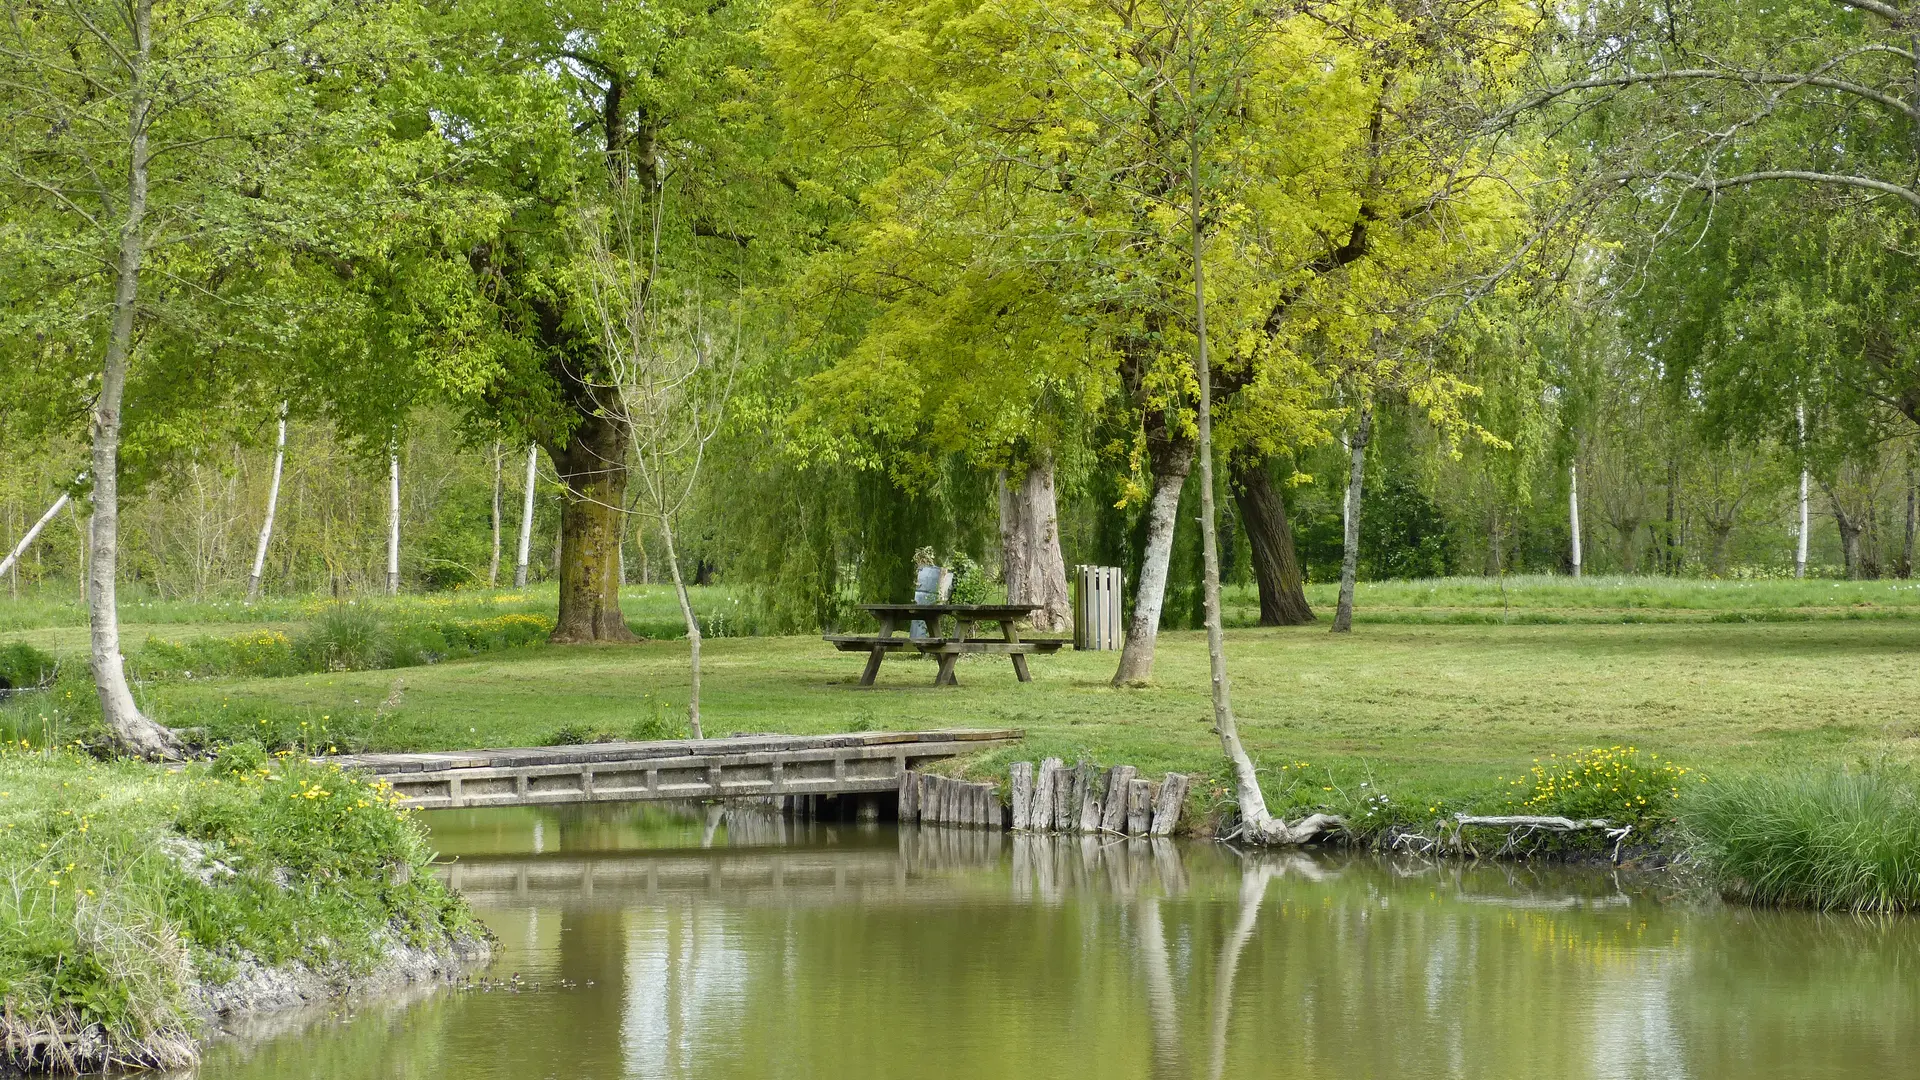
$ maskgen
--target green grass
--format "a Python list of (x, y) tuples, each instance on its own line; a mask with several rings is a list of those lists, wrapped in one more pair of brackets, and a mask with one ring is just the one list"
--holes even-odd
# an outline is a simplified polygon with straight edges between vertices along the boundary
[(393, 810), (382, 793), (336, 770), (240, 747), (215, 761), (170, 771), (136, 763), (103, 763), (67, 750), (26, 751), (16, 747), (0, 751), (0, 993), (8, 1005), (0, 1021), (9, 1047), (40, 1045), (27, 1060), (46, 1066), (103, 1065), (98, 1055), (72, 1060), (73, 1047), (34, 1038), (96, 1029), (104, 1040), (97, 1048), (118, 1064), (174, 1065), (192, 1061), (198, 1022), (189, 994), (197, 981), (221, 979), (242, 963), (301, 963), (319, 969), (364, 970), (396, 941), (432, 948), (471, 928), (463, 905), (432, 876), (424, 832), (409, 814)]
[[(1706, 772), (1755, 762), (1800, 763), (1920, 757), (1920, 725), (1910, 707), (1920, 690), (1920, 623), (1894, 622), (1572, 626), (1364, 626), (1343, 639), (1316, 628), (1234, 630), (1227, 634), (1235, 702), (1247, 743), (1267, 771), (1281, 805), (1308, 805), (1371, 781), (1410, 805), (1502, 807), (1508, 781), (1550, 754), (1627, 743)], [(960, 687), (934, 689), (931, 663), (889, 658), (872, 690), (856, 686), (862, 657), (835, 652), (814, 637), (715, 640), (705, 647), (703, 710), (708, 732), (822, 732), (955, 726), (1017, 726), (1028, 730), (1026, 745), (974, 762), (977, 773), (1001, 772), (1013, 758), (1055, 754), (1162, 770), (1213, 772), (1220, 756), (1209, 726), (1204, 637), (1195, 631), (1163, 634), (1153, 687), (1111, 690), (1115, 654), (1066, 652), (1032, 661), (1033, 683), (1018, 684), (1004, 660), (963, 662)], [(150, 686), (144, 700), (164, 719), (228, 737), (249, 730), (272, 739), (393, 749), (542, 744), (567, 725), (623, 735), (649, 712), (685, 708), (685, 646), (665, 641), (629, 646), (531, 648), (424, 668)]]
[(1680, 803), (1681, 817), (1692, 845), (1729, 895), (1755, 903), (1871, 913), (1903, 912), (1920, 907), (1920, 802), (1910, 770), (1812, 768), (1727, 775), (1705, 785)]
[[(1368, 584), (1361, 591), (1361, 626), (1344, 638), (1317, 626), (1228, 630), (1235, 707), (1274, 804), (1291, 811), (1324, 805), (1354, 815), (1387, 794), (1394, 821), (1429, 820), (1453, 810), (1520, 810), (1536, 763), (1617, 744), (1710, 777), (1759, 768), (1785, 770), (1879, 762), (1920, 766), (1920, 725), (1910, 705), (1920, 694), (1920, 589), (1902, 582), (1771, 581), (1521, 578), (1506, 583), (1475, 579)], [(1202, 798), (1225, 802), (1219, 750), (1210, 730), (1204, 636), (1183, 630), (1163, 633), (1152, 687), (1110, 689), (1116, 654), (1067, 652), (1033, 659), (1034, 683), (1018, 684), (1005, 660), (969, 659), (957, 688), (933, 689), (930, 662), (890, 657), (875, 689), (857, 687), (862, 657), (835, 652), (815, 636), (714, 638), (706, 643), (703, 710), (708, 732), (828, 732), (956, 726), (1019, 726), (1029, 733), (1023, 745), (963, 763), (974, 776), (1003, 776), (1011, 761), (1053, 755), (1208, 775)], [(674, 732), (685, 710), (685, 644), (665, 637), (633, 646), (528, 646), (425, 666), (260, 678), (152, 678), (136, 690), (146, 708), (210, 742), (247, 738), (301, 749), (417, 749), (525, 745)], [(91, 701), (82, 666), (71, 656), (58, 687), (0, 706), (0, 730), (56, 741), (86, 732)], [(552, 594), (527, 591), (371, 602), (395, 618), (430, 611), (457, 617), (542, 609)], [(629, 612), (654, 604), (671, 616), (670, 593), (628, 594)], [(225, 633), (220, 626), (181, 624), (167, 634)], [(708, 590), (699, 603), (732, 607), (737, 596)], [(1243, 589), (1229, 596), (1250, 619), (1252, 595)]]

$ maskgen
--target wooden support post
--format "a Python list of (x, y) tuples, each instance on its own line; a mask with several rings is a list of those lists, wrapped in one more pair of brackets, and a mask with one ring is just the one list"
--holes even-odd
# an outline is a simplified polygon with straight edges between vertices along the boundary
[(1030, 762), (1016, 762), (1011, 769), (1010, 794), (1012, 805), (1012, 829), (1025, 832), (1031, 828), (1034, 779), (1034, 765)]
[(1175, 830), (1184, 807), (1189, 788), (1190, 778), (1182, 774), (1168, 773), (1163, 783), (1154, 807), (1149, 833), (1154, 836), (1169, 836)]
[(1135, 778), (1137, 770), (1133, 766), (1119, 765), (1109, 770), (1107, 776), (1107, 795), (1099, 828), (1105, 832), (1120, 833), (1125, 831), (1126, 815), (1126, 794), (1129, 782)]
[(1058, 758), (1047, 758), (1042, 761), (1033, 795), (1030, 827), (1037, 831), (1046, 831), (1052, 828), (1054, 820), (1055, 792), (1060, 782), (1062, 761)]
[(1129, 835), (1145, 835), (1151, 826), (1152, 804), (1151, 782), (1144, 780), (1136, 779), (1129, 782), (1127, 794), (1128, 822), (1127, 831)]
[(990, 829), (998, 827), (998, 812), (999, 808), (996, 785), (989, 783), (982, 783), (977, 786), (977, 823), (980, 827)]
[(1103, 790), (1110, 794), (1111, 789), (1102, 789), (1104, 774), (1096, 768), (1086, 772), (1079, 796), (1076, 829), (1079, 833), (1094, 833), (1100, 830), (1103, 813)]
[(944, 824), (948, 822), (950, 813), (949, 784), (946, 778), (938, 776), (928, 776), (925, 781), (930, 785), (928, 797), (933, 816), (932, 821), (937, 824)]
[(1053, 814), (1055, 831), (1068, 832), (1075, 827), (1077, 804), (1076, 780), (1077, 770), (1063, 768), (1056, 777)]
[(898, 820), (903, 824), (911, 823), (918, 820), (919, 812), (918, 799), (919, 787), (917, 774), (908, 769), (902, 768), (899, 785)]

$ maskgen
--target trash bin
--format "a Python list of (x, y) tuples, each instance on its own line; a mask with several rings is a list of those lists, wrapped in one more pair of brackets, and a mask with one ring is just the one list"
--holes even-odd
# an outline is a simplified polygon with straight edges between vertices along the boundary
[(1121, 648), (1124, 641), (1123, 608), (1123, 576), (1120, 568), (1079, 565), (1077, 569), (1074, 603), (1074, 645), (1077, 650), (1108, 651)]

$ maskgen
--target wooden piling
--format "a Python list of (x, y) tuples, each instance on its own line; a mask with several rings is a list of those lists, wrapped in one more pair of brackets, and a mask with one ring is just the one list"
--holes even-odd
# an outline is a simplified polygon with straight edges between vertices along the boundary
[(1145, 835), (1151, 826), (1152, 810), (1151, 782), (1140, 779), (1129, 781), (1127, 793), (1127, 831), (1129, 835)]
[(1056, 790), (1060, 782), (1062, 761), (1058, 758), (1047, 758), (1042, 761), (1034, 791), (1030, 827), (1037, 831), (1046, 831), (1053, 827)]
[(1032, 762), (1016, 762), (1011, 769), (1010, 792), (1012, 807), (1012, 829), (1019, 831), (1028, 831), (1032, 826), (1032, 806), (1034, 791), (1034, 768)]
[(1103, 832), (1117, 833), (1124, 832), (1126, 823), (1126, 794), (1129, 782), (1135, 778), (1137, 770), (1133, 766), (1119, 765), (1108, 770), (1106, 782), (1107, 795), (1099, 828)]
[(919, 812), (918, 798), (919, 790), (919, 778), (912, 770), (902, 769), (899, 788), (898, 803), (898, 820), (903, 824), (911, 823), (918, 820)]
[(1169, 836), (1175, 830), (1186, 802), (1190, 781), (1186, 774), (1168, 773), (1165, 779), (1154, 806), (1149, 832), (1154, 836)]
[(1088, 774), (1086, 782), (1079, 793), (1075, 825), (1075, 831), (1081, 833), (1093, 833), (1099, 830), (1102, 815), (1103, 781), (1105, 774), (1097, 769)]

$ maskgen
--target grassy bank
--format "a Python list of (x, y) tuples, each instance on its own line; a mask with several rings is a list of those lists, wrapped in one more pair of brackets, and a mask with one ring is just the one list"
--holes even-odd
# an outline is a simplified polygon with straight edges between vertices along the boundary
[(430, 855), (421, 828), (381, 792), (350, 776), (250, 747), (232, 748), (217, 760), (171, 771), (136, 763), (104, 763), (67, 750), (30, 750), (0, 750), (0, 992), (6, 1065), (67, 1070), (108, 1065), (177, 1065), (192, 1061), (202, 1011), (216, 1004), (247, 1004), (247, 984), (266, 970), (336, 985), (374, 970), (397, 950), (443, 951), (474, 931), (462, 903), (428, 873)]
[[(1537, 770), (1563, 770), (1576, 755), (1619, 752), (1709, 777), (1920, 765), (1920, 729), (1910, 705), (1920, 694), (1920, 590), (1905, 582), (1756, 581), (1524, 578), (1365, 584), (1360, 629), (1342, 638), (1318, 626), (1278, 629), (1237, 626), (1227, 633), (1236, 708), (1272, 803), (1291, 814), (1328, 808), (1368, 824), (1425, 823), (1454, 812), (1502, 813), (1578, 807), (1537, 802)], [(497, 648), (456, 643), (452, 630), (437, 631), (447, 650), (411, 667), (347, 660), (307, 643), (339, 639), (316, 630), (339, 610), (329, 599), (285, 627), (273, 663), (307, 657), (297, 672), (223, 658), (237, 632), (230, 622), (155, 625), (131, 657), (143, 706), (208, 744), (247, 739), (301, 751), (535, 745), (619, 737), (664, 737), (685, 729), (686, 646), (666, 636), (631, 646), (550, 647), (524, 635)], [(1017, 684), (1006, 661), (978, 657), (960, 665), (961, 687), (934, 689), (930, 662), (889, 658), (874, 689), (857, 687), (861, 657), (834, 652), (816, 637), (717, 637), (705, 647), (703, 709), (710, 734), (1018, 725), (1029, 733), (1025, 744), (962, 764), (974, 776), (1003, 776), (1012, 760), (1056, 756), (1221, 778), (1219, 748), (1210, 731), (1204, 637), (1195, 631), (1163, 633), (1152, 687), (1117, 691), (1108, 686), (1116, 654), (1067, 652), (1033, 660), (1034, 682)], [(87, 735), (93, 703), (68, 627), (45, 626), (0, 637), (0, 641), (32, 641), (69, 657), (59, 686), (0, 705), (0, 733), (55, 743)], [(368, 601), (364, 607), (399, 645), (395, 627), (474, 626), (490, 620), (551, 618), (551, 594), (531, 590)], [(666, 590), (629, 589), (627, 609), (656, 604), (671, 618)], [(731, 612), (739, 597), (715, 590), (699, 594), (702, 606)], [(1224, 782), (1200, 785), (1201, 799), (1225, 806)], [(1232, 600), (1250, 621), (1250, 592)]]

